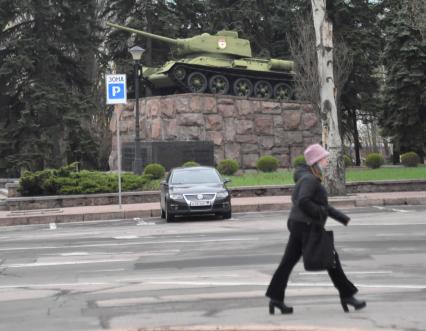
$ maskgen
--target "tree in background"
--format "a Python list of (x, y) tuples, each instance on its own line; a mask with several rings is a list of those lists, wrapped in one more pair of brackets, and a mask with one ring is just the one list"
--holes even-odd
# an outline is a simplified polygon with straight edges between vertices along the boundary
[(236, 0), (210, 0), (206, 2), (206, 31), (212, 33), (222, 29), (228, 29), (235, 30), (239, 32), (240, 37), (250, 40), (253, 53), (254, 56), (268, 58), (281, 58), (285, 59), (289, 58), (290, 54), (287, 37), (299, 28), (295, 23), (294, 17), (310, 12), (310, 3), (305, 0), (260, 0), (256, 1), (246, 0), (234, 1)]
[(410, 0), (402, 3), (402, 5), (406, 11), (408, 20), (408, 24), (415, 29), (419, 31), (423, 39), (425, 38), (426, 34), (426, 1), (422, 0)]
[(256, 1), (246, 0), (237, 1), (227, 0), (212, 0), (206, 2), (206, 12), (208, 25), (206, 26), (207, 32), (214, 33), (222, 29), (229, 30), (236, 30), (241, 38), (245, 38), (250, 40), (253, 53), (257, 56), (271, 58), (270, 46), (273, 35), (271, 23), (268, 18), (269, 10), (269, 6), (275, 1), (267, 0)]
[(378, 115), (380, 109), (379, 94), (379, 81), (375, 73), (381, 64), (380, 56), (383, 43), (381, 30), (377, 23), (382, 9), (381, 1), (351, 0), (347, 1), (339, 0), (328, 0), (328, 8), (333, 23), (336, 40), (343, 40), (352, 58), (352, 66), (345, 83), (338, 92), (342, 96), (338, 99), (341, 121), (341, 130), (342, 136), (346, 136), (354, 145), (355, 155), (355, 164), (360, 166), (360, 143), (357, 124), (359, 118), (368, 121)]
[(399, 153), (414, 151), (424, 160), (426, 143), (426, 79), (425, 75), (426, 61), (426, 42), (422, 35), (421, 30), (412, 24), (411, 16), (406, 7), (400, 1), (390, 0), (386, 2), (386, 12), (382, 23), (384, 28), (385, 36), (385, 45), (383, 57), (386, 74), (385, 83), (384, 109), (381, 118), (381, 125), (383, 126), (385, 135), (391, 137), (394, 147), (394, 162), (399, 162)]
[(22, 169), (36, 170), (49, 167), (57, 167), (77, 160), (88, 167), (98, 167), (97, 149), (90, 131), (91, 114), (98, 108), (92, 93), (94, 89), (92, 71), (88, 70), (99, 43), (95, 36), (96, 27), (92, 18), (95, 10), (94, 1), (77, 0), (73, 1), (49, 2), (38, 0), (31, 0), (15, 2), (0, 0), (1, 25), (0, 40), (1, 49), (0, 70), (0, 96), (1, 100), (0, 133), (0, 173), (17, 176)]
[[(294, 81), (297, 98), (311, 102), (319, 113), (321, 113), (320, 88), (319, 83), (315, 34), (311, 12), (308, 17), (300, 16), (294, 18), (294, 21), (299, 28), (288, 36), (288, 41), (292, 58), (295, 63), (295, 74)], [(336, 105), (339, 117), (339, 128), (340, 126), (340, 97), (352, 67), (352, 56), (349, 49), (343, 40), (337, 40), (334, 44), (334, 59), (335, 92)], [(320, 114), (323, 121), (327, 120), (325, 114)], [(326, 137), (323, 137), (324, 142)]]
[[(203, 17), (204, 1), (199, 0), (195, 1), (183, 0), (174, 2), (162, 0), (163, 1), (149, 0), (106, 0), (106, 9), (103, 14), (104, 21), (110, 21), (122, 25), (171, 38), (182, 38), (194, 35), (201, 31), (202, 24), (205, 20)], [(162, 42), (143, 37), (143, 36), (116, 29), (107, 28), (107, 32), (105, 42), (105, 54), (110, 62), (105, 70), (114, 70), (127, 74), (128, 79), (129, 97), (134, 95), (133, 76), (133, 69), (131, 56), (128, 49), (135, 45), (141, 46), (146, 50), (143, 56), (142, 61), (144, 66), (160, 66), (169, 59), (174, 57), (173, 51), (173, 47)], [(115, 67), (111, 68), (111, 62), (113, 62)]]
[[(87, 167), (106, 169), (110, 149), (109, 116), (113, 108), (105, 104), (105, 74), (114, 71), (127, 73), (129, 80), (129, 99), (133, 94), (133, 76), (132, 59), (127, 49), (137, 44), (147, 49), (143, 62), (144, 66), (158, 66), (175, 56), (168, 45), (122, 31), (104, 27), (107, 20), (173, 38), (186, 38), (205, 32), (214, 33), (222, 29), (236, 29), (242, 38), (250, 39), (255, 57), (294, 59), (301, 72), (305, 72), (310, 61), (289, 52), (288, 41), (298, 39), (305, 26), (296, 19), (311, 13), (311, 1), (301, 0), (104, 0), (65, 0), (53, 3), (40, 0), (24, 0), (18, 1), (0, 0), (0, 175), (18, 175), (21, 169), (37, 169), (55, 166), (77, 160)], [(396, 146), (403, 142), (401, 149), (421, 149), (424, 115), (424, 13), (425, 0), (398, 1), (394, 0), (327, 0), (327, 13), (333, 23), (334, 37), (334, 63), (337, 106), (341, 133), (350, 139), (358, 151), (360, 145), (356, 125), (360, 119), (367, 123), (375, 123), (377, 114), (381, 114), (380, 124)], [(348, 77), (339, 77), (339, 52), (353, 60)], [(303, 82), (312, 84), (316, 79), (308, 75)], [(383, 36), (387, 36), (384, 57), (379, 57), (384, 48)], [(383, 93), (378, 82), (384, 82)], [(376, 25), (379, 17), (382, 25)]]
[(315, 30), (315, 34), (319, 85), (321, 114), (324, 114), (324, 120), (322, 120), (324, 144), (330, 153), (329, 160), (329, 165), (325, 171), (325, 183), (330, 194), (333, 195), (345, 195), (346, 191), (345, 180), (345, 173), (343, 157), (343, 149), (342, 140), (340, 135), (338, 115), (335, 97), (335, 83), (333, 69), (334, 69), (333, 56), (333, 25), (326, 12), (326, 4), (325, 0), (311, 0), (313, 20)]

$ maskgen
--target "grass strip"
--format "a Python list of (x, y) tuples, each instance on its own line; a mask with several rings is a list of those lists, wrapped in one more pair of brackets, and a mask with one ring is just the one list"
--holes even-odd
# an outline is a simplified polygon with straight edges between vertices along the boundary
[[(384, 180), (399, 180), (422, 179), (426, 179), (426, 166), (420, 166), (415, 168), (395, 167), (385, 167), (377, 169), (361, 168), (348, 168), (346, 172), (346, 181), (349, 182), (365, 181)], [(273, 185), (284, 185), (293, 184), (293, 170), (281, 170), (279, 171), (270, 173), (254, 172), (249, 172), (239, 176), (224, 176), (232, 180), (228, 187), (250, 186)]]

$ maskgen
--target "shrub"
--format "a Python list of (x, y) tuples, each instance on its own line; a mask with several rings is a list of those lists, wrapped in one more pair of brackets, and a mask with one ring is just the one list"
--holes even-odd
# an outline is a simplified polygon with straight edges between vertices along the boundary
[(78, 171), (79, 167), (79, 162), (74, 162), (70, 164), (62, 167), (57, 170), (56, 173), (58, 176), (63, 177), (67, 177), (73, 172), (80, 172)]
[[(70, 194), (110, 193), (118, 191), (118, 181), (117, 174), (94, 171), (87, 171), (75, 172), (76, 168), (76, 163), (68, 166), (57, 169), (48, 169), (36, 172), (25, 172), (21, 178), (19, 190), (23, 196)], [(158, 184), (155, 180), (151, 180), (153, 177), (152, 173), (140, 176), (130, 173), (122, 173), (122, 187), (123, 191), (143, 190), (146, 186), (158, 188)]]
[(63, 195), (72, 194), (81, 194), (83, 189), (79, 186), (77, 178), (65, 177), (56, 177), (58, 178), (54, 178), (54, 182), (58, 187), (57, 194), (65, 194)]
[(294, 157), (293, 163), (293, 167), (295, 168), (306, 164), (306, 161), (303, 155), (300, 155), (295, 158)]
[(43, 187), (45, 180), (53, 178), (54, 174), (54, 170), (50, 169), (46, 169), (41, 171), (33, 172), (26, 171), (20, 179), (18, 191), (24, 196), (28, 196), (41, 195), (43, 194)]
[(57, 181), (57, 177), (53, 177), (53, 176), (45, 179), (41, 184), (41, 188), (44, 194), (49, 195), (57, 195), (59, 192), (61, 186), (60, 185)]
[(277, 170), (279, 162), (277, 158), (276, 158), (272, 156), (268, 155), (267, 156), (263, 156), (258, 159), (256, 163), (256, 168), (261, 171), (264, 172), (273, 172)]
[(417, 167), (417, 166), (420, 162), (420, 158), (417, 153), (413, 152), (408, 152), (401, 155), (401, 163), (406, 167)]
[(349, 167), (353, 165), (353, 162), (351, 157), (347, 155), (345, 155), (343, 156), (345, 167)]
[(165, 168), (160, 164), (156, 163), (152, 163), (152, 164), (147, 165), (144, 170), (144, 175), (151, 175), (151, 178), (154, 179), (160, 179), (164, 177), (165, 172)]
[(371, 153), (367, 155), (365, 162), (367, 166), (368, 167), (373, 169), (380, 168), (384, 163), (384, 159), (382, 155), (378, 153)]
[(200, 166), (200, 164), (194, 161), (189, 161), (185, 162), (182, 166), (183, 167), (191, 167)]
[[(146, 184), (150, 182), (151, 178), (151, 175), (147, 175), (139, 176), (132, 173), (126, 173), (122, 175), (122, 187), (123, 191), (128, 191), (143, 190)], [(115, 180), (115, 183), (117, 183), (117, 180)]]
[(239, 167), (237, 161), (229, 159), (225, 159), (221, 161), (220, 161), (218, 165), (217, 166), (217, 170), (223, 175), (232, 175), (236, 173), (238, 171)]

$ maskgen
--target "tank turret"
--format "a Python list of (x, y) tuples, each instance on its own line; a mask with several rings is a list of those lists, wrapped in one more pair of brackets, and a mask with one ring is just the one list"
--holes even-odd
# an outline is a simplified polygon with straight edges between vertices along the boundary
[(238, 37), (238, 33), (235, 31), (222, 30), (213, 35), (206, 33), (189, 38), (181, 39), (174, 39), (154, 34), (108, 22), (107, 25), (119, 29), (134, 33), (175, 46), (178, 54), (180, 56), (191, 54), (210, 53), (232, 55), (238, 57), (251, 57), (252, 53), (249, 41)]
[(170, 45), (176, 48), (176, 52), (179, 59), (167, 62), (159, 68), (144, 67), (144, 78), (154, 87), (156, 94), (164, 94), (175, 93), (177, 89), (182, 92), (187, 92), (223, 94), (232, 94), (247, 97), (251, 96), (266, 99), (273, 98), (283, 100), (293, 98), (292, 80), (293, 76), (293, 61), (278, 59), (263, 59), (253, 58), (249, 40), (238, 38), (238, 32), (226, 30), (219, 31), (213, 35), (206, 33), (189, 38), (181, 39), (174, 39), (131, 28), (108, 22), (108, 26), (138, 34)]

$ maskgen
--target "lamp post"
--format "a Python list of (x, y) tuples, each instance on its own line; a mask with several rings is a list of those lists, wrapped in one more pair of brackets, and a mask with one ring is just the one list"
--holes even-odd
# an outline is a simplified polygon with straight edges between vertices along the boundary
[(135, 94), (135, 149), (133, 165), (133, 173), (140, 175), (142, 172), (142, 159), (140, 141), (140, 135), (139, 112), (139, 81), (140, 83), (139, 71), (142, 72), (142, 66), (140, 60), (145, 50), (138, 46), (133, 46), (129, 51), (131, 54), (134, 61), (134, 72)]

